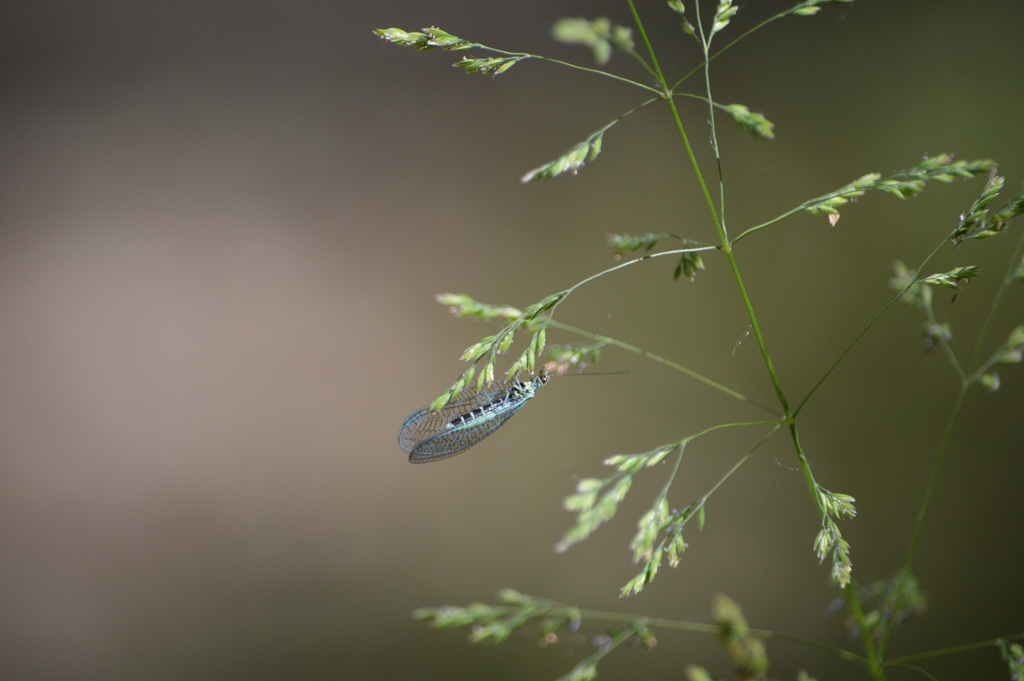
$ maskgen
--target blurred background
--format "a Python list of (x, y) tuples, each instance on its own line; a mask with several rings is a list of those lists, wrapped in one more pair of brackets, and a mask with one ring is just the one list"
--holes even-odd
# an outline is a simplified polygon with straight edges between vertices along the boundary
[[(636, 573), (626, 550), (637, 517), (656, 494), (668, 469), (656, 467), (639, 480), (616, 520), (564, 555), (551, 550), (573, 520), (560, 504), (580, 477), (603, 475), (605, 456), (646, 450), (716, 424), (763, 415), (636, 356), (608, 350), (597, 370), (633, 369), (630, 374), (553, 382), (502, 431), (463, 456), (435, 465), (411, 467), (395, 442), (399, 423), (456, 379), (461, 350), (497, 327), (451, 318), (432, 296), (449, 290), (521, 308), (613, 264), (604, 243), (608, 232), (671, 232), (710, 242), (714, 234), (665, 109), (651, 106), (606, 134), (603, 155), (575, 176), (523, 187), (520, 175), (562, 153), (645, 96), (619, 83), (538, 62), (524, 62), (500, 77), (468, 76), (450, 66), (460, 55), (383, 45), (372, 28), (438, 26), (467, 39), (592, 65), (588, 52), (552, 43), (549, 26), (561, 16), (605, 16), (629, 24), (623, 2), (516, 2), (43, 2), (3, 9), (0, 188), (0, 675), (7, 679), (555, 679), (590, 652), (588, 634), (542, 650), (528, 634), (497, 648), (469, 646), (464, 631), (435, 633), (409, 616), (416, 607), (485, 600), (505, 586), (584, 607), (707, 622), (713, 592), (738, 599), (752, 624), (854, 648), (830, 605), (837, 593), (810, 549), (819, 522), (786, 438), (772, 439), (714, 496), (682, 562), (634, 599), (618, 600), (618, 588)], [(903, 0), (826, 7), (817, 17), (785, 20), (755, 34), (714, 62), (714, 96), (761, 111), (776, 124), (777, 141), (764, 143), (721, 123), (732, 234), (870, 172), (892, 173), (939, 152), (998, 160), (1011, 197), (1024, 179), (1022, 2)], [(943, 356), (923, 353), (918, 313), (901, 305), (892, 309), (850, 354), (803, 413), (803, 442), (822, 485), (857, 497), (859, 517), (843, 523), (858, 579), (888, 578), (901, 563), (958, 381)], [(805, 214), (743, 243), (738, 256), (786, 391), (798, 401), (891, 295), (886, 285), (894, 258), (917, 266), (982, 189), (979, 181), (930, 187), (912, 202), (874, 194), (845, 209), (837, 226)], [(901, 627), (891, 649), (897, 655), (1024, 630), (1020, 535), (1024, 374), (1007, 366), (998, 394), (972, 390), (957, 423), (919, 544), (917, 570), (931, 599), (928, 614)], [(559, 320), (595, 331), (614, 312), (602, 332), (671, 358), (766, 403), (774, 399), (724, 261), (711, 255), (696, 282), (673, 282), (671, 259), (655, 260), (587, 285), (559, 308)], [(984, 274), (956, 297), (937, 291), (936, 310), (953, 324), (954, 346), (966, 362), (1013, 247), (1012, 237), (964, 244), (942, 266), (979, 264)], [(691, 662), (729, 675), (727, 662), (712, 638), (661, 632), (653, 654), (623, 649), (601, 667), (601, 679), (677, 679)], [(698, 497), (761, 436), (753, 431), (711, 435), (690, 447), (670, 499), (679, 508)], [(681, 75), (699, 60), (663, 2), (639, 3), (666, 72)], [(864, 678), (856, 667), (791, 644), (772, 643), (772, 671), (777, 677)], [(1006, 678), (995, 650), (934, 662), (945, 678)], [(711, 172), (705, 109), (680, 100), (691, 141)], [(983, 347), (993, 349), (1024, 314), (1020, 291), (1007, 297)], [(790, 2), (745, 1), (721, 44)], [(640, 79), (637, 68), (619, 54), (609, 68)]]

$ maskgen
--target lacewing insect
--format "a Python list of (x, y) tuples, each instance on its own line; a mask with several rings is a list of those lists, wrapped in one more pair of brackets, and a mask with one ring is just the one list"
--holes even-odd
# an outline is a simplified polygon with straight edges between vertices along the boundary
[(401, 450), (409, 453), (409, 462), (422, 463), (440, 460), (454, 456), (473, 446), (497, 430), (535, 395), (537, 390), (549, 380), (548, 371), (542, 370), (530, 380), (495, 381), (478, 390), (473, 388), (464, 390), (454, 399), (438, 411), (431, 412), (427, 406), (413, 412), (403, 423), (397, 436)]

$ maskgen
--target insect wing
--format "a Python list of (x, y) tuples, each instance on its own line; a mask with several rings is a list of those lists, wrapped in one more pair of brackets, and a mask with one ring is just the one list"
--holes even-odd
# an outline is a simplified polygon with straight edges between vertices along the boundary
[(456, 455), (478, 443), (500, 427), (534, 395), (534, 386), (513, 381), (500, 381), (489, 384), (482, 392), (471, 389), (463, 390), (457, 398), (436, 412), (430, 412), (428, 407), (424, 407), (411, 414), (402, 425), (399, 432), (399, 444), (403, 451), (409, 452), (409, 461), (415, 463), (435, 461)]
[(491, 434), (507, 421), (525, 402), (525, 400), (492, 418), (470, 429), (442, 431), (418, 444), (410, 453), (409, 460), (413, 463), (422, 463), (440, 460), (456, 455), (473, 446)]
[(399, 432), (399, 445), (403, 451), (411, 452), (414, 447), (444, 429), (446, 425), (458, 417), (492, 401), (501, 391), (502, 385), (495, 385), (493, 390), (489, 389), (479, 392), (473, 389), (465, 389), (449, 403), (435, 412), (431, 412), (428, 405), (414, 412), (403, 422)]

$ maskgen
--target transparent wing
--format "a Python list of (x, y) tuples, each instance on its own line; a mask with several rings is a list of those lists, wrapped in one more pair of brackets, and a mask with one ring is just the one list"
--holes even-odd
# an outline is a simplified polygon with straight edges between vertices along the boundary
[(525, 400), (496, 417), (469, 429), (461, 430), (443, 431), (424, 440), (414, 447), (410, 453), (409, 460), (414, 463), (422, 463), (441, 460), (458, 454), (473, 446), (494, 432), (510, 418), (525, 402)]
[(433, 461), (453, 456), (472, 446), (495, 431), (530, 398), (532, 394), (502, 407), (501, 411), (486, 419), (476, 419), (465, 427), (449, 428), (450, 424), (475, 411), (492, 404), (506, 396), (517, 386), (514, 381), (498, 381), (487, 385), (483, 390), (468, 389), (463, 391), (450, 403), (436, 412), (430, 412), (428, 407), (424, 407), (411, 414), (403, 423), (399, 431), (398, 441), (402, 450), (410, 453), (410, 461), (417, 462)]

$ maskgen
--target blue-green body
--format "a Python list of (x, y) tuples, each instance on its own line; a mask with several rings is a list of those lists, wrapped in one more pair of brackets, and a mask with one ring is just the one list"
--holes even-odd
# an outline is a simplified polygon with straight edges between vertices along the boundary
[(448, 404), (437, 411), (431, 412), (427, 406), (412, 413), (402, 424), (398, 438), (401, 449), (409, 453), (409, 462), (420, 463), (441, 460), (458, 454), (476, 444), (496, 430), (524, 405), (548, 379), (547, 372), (542, 372), (529, 381), (499, 381), (488, 384), (482, 390), (466, 389)]

